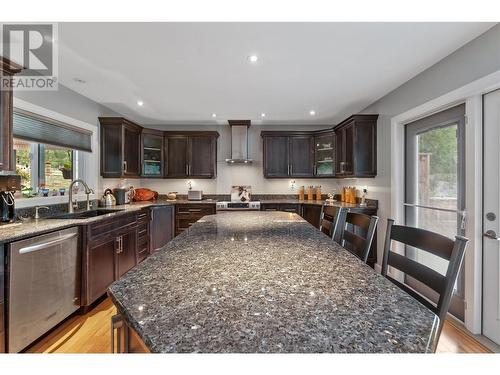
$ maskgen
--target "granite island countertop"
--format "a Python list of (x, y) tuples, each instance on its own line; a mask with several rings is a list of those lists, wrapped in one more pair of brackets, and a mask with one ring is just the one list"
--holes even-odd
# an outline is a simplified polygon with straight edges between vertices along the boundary
[(256, 352), (260, 353), (277, 352), (297, 353), (314, 352), (431, 352), (437, 321), (433, 313), (295, 214), (282, 212), (248, 212), (227, 212), (204, 217), (183, 233), (111, 285), (108, 292), (119, 311), (152, 352)]

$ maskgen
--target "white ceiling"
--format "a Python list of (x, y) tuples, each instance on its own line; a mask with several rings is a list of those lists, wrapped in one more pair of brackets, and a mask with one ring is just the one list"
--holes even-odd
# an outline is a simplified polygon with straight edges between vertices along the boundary
[[(59, 75), (61, 83), (86, 96), (141, 124), (226, 123), (226, 119), (249, 119), (260, 122), (262, 112), (266, 113), (263, 124), (292, 123), (333, 124), (351, 114), (356, 113), (492, 27), (493, 23), (61, 23), (59, 27), (60, 51)], [(259, 61), (252, 65), (246, 58), (252, 54), (258, 54)], [(311, 109), (316, 110), (316, 117), (308, 115)], [(84, 84), (75, 82), (75, 78), (86, 80)], [(142, 108), (137, 105), (138, 100), (145, 102)], [(212, 118), (211, 113), (217, 113), (217, 119)]]

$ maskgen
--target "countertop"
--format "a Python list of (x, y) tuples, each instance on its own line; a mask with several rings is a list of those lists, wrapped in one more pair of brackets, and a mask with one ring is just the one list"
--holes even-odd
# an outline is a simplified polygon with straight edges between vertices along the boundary
[[(216, 204), (217, 200), (205, 199), (198, 201), (190, 201), (186, 199), (179, 199), (175, 200), (164, 200), (137, 202), (133, 202), (129, 204), (102, 208), (117, 210), (117, 212), (95, 217), (82, 219), (30, 219), (16, 223), (3, 225), (0, 226), (0, 243), (10, 242), (53, 231), (79, 225), (86, 225), (93, 222), (136, 211), (146, 207), (181, 204)], [(261, 200), (260, 203), (304, 204), (324, 205), (326, 201), (301, 201), (294, 199), (274, 199), (270, 200)], [(340, 207), (353, 208), (360, 208), (359, 204), (352, 204), (340, 202), (334, 202), (332, 205)], [(369, 206), (367, 208), (377, 208)]]
[(152, 352), (301, 352), (427, 352), (431, 346), (437, 322), (433, 313), (294, 213), (242, 211), (206, 216), (110, 286), (109, 293), (119, 311)]

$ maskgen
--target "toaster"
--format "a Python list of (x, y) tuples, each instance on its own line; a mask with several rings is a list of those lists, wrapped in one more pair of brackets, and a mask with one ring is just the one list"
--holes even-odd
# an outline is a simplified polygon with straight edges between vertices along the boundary
[(202, 200), (202, 198), (203, 194), (201, 190), (188, 190), (188, 200)]

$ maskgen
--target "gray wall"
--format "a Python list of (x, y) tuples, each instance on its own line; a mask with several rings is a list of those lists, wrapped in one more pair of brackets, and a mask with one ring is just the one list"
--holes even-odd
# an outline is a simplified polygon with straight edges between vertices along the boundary
[(379, 211), (380, 223), (378, 230), (378, 253), (379, 264), (381, 259), (387, 219), (390, 215), (391, 205), (390, 197), (391, 191), (391, 161), (390, 132), (391, 118), (406, 111), (461, 87), (482, 77), (500, 70), (500, 25), (496, 25), (485, 33), (462, 47), (453, 53), (388, 94), (366, 108), (361, 113), (378, 113), (377, 138), (378, 175), (375, 179), (357, 180), (357, 185), (366, 184), (372, 193), (371, 197), (379, 200), (380, 207)]

